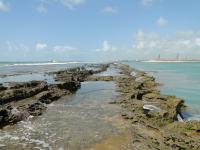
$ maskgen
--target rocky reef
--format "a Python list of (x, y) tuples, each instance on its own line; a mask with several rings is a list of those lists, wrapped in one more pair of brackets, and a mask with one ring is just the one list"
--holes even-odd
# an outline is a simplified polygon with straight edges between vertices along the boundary
[[(81, 86), (81, 82), (88, 81), (114, 81), (117, 85), (117, 90), (120, 94), (116, 100), (109, 103), (114, 104), (121, 105), (122, 109), (121, 115), (122, 115), (124, 119), (131, 123), (133, 144), (134, 149), (144, 150), (148, 149), (157, 150), (200, 150), (200, 121), (185, 121), (181, 114), (186, 107), (183, 100), (174, 96), (164, 95), (160, 93), (159, 84), (155, 82), (155, 78), (150, 76), (144, 72), (131, 68), (128, 66), (123, 64), (113, 63), (113, 64), (94, 65), (63, 70), (47, 73), (50, 75), (54, 76), (55, 83), (50, 84), (45, 81), (34, 81), (19, 83), (9, 83), (8, 87), (0, 83), (0, 126), (1, 128), (7, 125), (14, 124), (30, 116), (39, 116), (45, 111), (48, 105), (54, 101), (59, 99), (64, 96), (74, 94)], [(120, 70), (119, 75), (102, 76), (97, 74), (107, 70), (110, 65), (115, 67)]]
[(5, 86), (2, 84), (0, 84), (0, 128), (5, 127), (3, 126), (14, 124), (21, 120), (25, 119), (31, 115), (34, 116), (38, 116), (42, 114), (46, 110), (47, 104), (49, 104), (56, 100), (57, 100), (63, 96), (72, 94), (76, 92), (81, 86), (81, 82), (85, 81), (88, 77), (92, 75), (106, 70), (110, 66), (102, 64), (100, 65), (91, 66), (96, 70), (87, 69), (86, 67), (82, 67), (72, 68), (55, 72), (47, 73), (54, 76), (55, 82), (56, 83), (50, 84), (45, 81), (40, 81), (18, 82), (12, 82)]
[(184, 101), (180, 99), (175, 96), (162, 95), (159, 90), (159, 84), (155, 82), (155, 78), (148, 75), (144, 72), (133, 69), (126, 65), (122, 64), (113, 64), (121, 70), (121, 76), (92, 76), (90, 80), (96, 81), (100, 80), (107, 81), (115, 81), (118, 86), (118, 92), (121, 93), (117, 100), (110, 104), (120, 104), (122, 107), (122, 114), (123, 118), (131, 122), (133, 130), (133, 146), (137, 149), (148, 149), (167, 150), (171, 149), (176, 150), (196, 150), (200, 149), (200, 122), (196, 121), (182, 121), (185, 119), (181, 117), (181, 113), (185, 108)]

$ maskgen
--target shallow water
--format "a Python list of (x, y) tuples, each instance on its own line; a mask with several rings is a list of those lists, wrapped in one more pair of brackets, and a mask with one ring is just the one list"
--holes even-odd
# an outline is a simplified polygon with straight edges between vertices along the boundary
[[(112, 82), (103, 82), (99, 81), (97, 82), (84, 82), (81, 88), (76, 95), (67, 96), (49, 105), (47, 111), (43, 115), (36, 118), (31, 118), (27, 121), (23, 121), (12, 127), (7, 127), (0, 131), (0, 149), (49, 149), (47, 150), (55, 149), (64, 150), (62, 149), (73, 150), (86, 149), (94, 145), (95, 148), (95, 143), (107, 138), (113, 136), (118, 139), (113, 141), (127, 141), (127, 138), (121, 138), (125, 136), (119, 136), (125, 131), (118, 127), (122, 126), (119, 122), (119, 116), (121, 110), (120, 106), (108, 104), (111, 101), (115, 99), (118, 94), (115, 91), (115, 84)], [(111, 141), (110, 145), (114, 145), (113, 144), (112, 140), (108, 139)], [(101, 147), (101, 143), (100, 145), (96, 147)]]
[(175, 95), (185, 100), (185, 102), (188, 107), (187, 112), (182, 115), (189, 120), (200, 120), (200, 67), (200, 63), (191, 63), (193, 62), (185, 63), (155, 63), (139, 62), (131, 61), (129, 62), (124, 62), (134, 68), (141, 70), (147, 71), (150, 75), (152, 75), (156, 77), (156, 81), (163, 84), (164, 85), (160, 87), (162, 93), (164, 94), (171, 95)]
[(79, 67), (85, 65), (84, 63), (67, 63), (61, 64), (45, 63), (32, 63), (26, 64), (26, 63), (24, 64), (18, 64), (14, 65), (8, 64), (0, 64), (0, 74), (3, 75), (11, 75), (15, 74), (32, 73), (42, 73), (52, 71), (57, 71), (63, 69), (75, 67)]
[(54, 78), (54, 76), (52, 75), (41, 73), (25, 73), (27, 74), (16, 75), (8, 76), (1, 78), (0, 79), (0, 83), (18, 82), (27, 82), (35, 80), (39, 81), (42, 80), (47, 81), (47, 83), (51, 84), (55, 83)]
[(71, 68), (85, 66), (87, 67), (87, 64), (81, 63), (60, 63), (56, 64), (50, 63), (46, 63), (42, 62), (44, 63), (15, 63), (17, 64), (9, 63), (0, 63), (0, 83), (13, 82), (26, 82), (34, 80), (44, 80), (48, 82), (50, 84), (55, 83), (53, 75), (50, 75), (46, 73), (51, 72), (62, 70), (69, 68)]
[(105, 71), (95, 75), (100, 76), (120, 76), (121, 74), (120, 75), (120, 70), (117, 68), (115, 68), (117, 67), (111, 64), (109, 68)]

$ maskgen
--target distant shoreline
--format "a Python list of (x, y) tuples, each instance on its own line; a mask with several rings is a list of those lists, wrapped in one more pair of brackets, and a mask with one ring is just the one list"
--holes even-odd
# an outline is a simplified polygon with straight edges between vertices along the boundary
[(200, 60), (144, 60), (139, 62), (144, 62), (157, 63), (186, 63), (184, 62), (191, 63), (195, 63), (200, 62)]
[(98, 62), (85, 62), (73, 61), (65, 62), (59, 61), (57, 62), (0, 62), (0, 66), (37, 66), (52, 65), (58, 65), (73, 64), (94, 64)]

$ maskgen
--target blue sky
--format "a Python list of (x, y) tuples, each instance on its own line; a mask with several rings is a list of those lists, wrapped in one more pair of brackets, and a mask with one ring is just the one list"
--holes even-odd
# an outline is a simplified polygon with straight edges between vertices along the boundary
[(159, 53), (163, 57), (175, 57), (178, 52), (183, 57), (192, 57), (196, 58), (200, 57), (200, 8), (200, 0), (19, 0), (0, 0), (0, 61), (38, 61), (54, 59), (57, 60), (73, 60), (92, 61), (124, 59), (140, 59), (155, 58)]

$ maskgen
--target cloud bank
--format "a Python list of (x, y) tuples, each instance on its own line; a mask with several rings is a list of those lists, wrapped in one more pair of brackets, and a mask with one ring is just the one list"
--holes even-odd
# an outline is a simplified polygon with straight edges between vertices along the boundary
[(191, 31), (177, 32), (173, 34), (169, 35), (163, 35), (153, 32), (144, 32), (143, 30), (139, 30), (133, 34), (132, 42), (130, 47), (121, 47), (114, 44), (110, 44), (109, 40), (103, 40), (101, 46), (100, 44), (98, 49), (98, 47), (90, 50), (86, 50), (72, 46), (68, 45), (58, 45), (60, 44), (53, 45), (42, 42), (36, 43), (34, 47), (29, 46), (24, 44), (18, 44), (7, 41), (4, 45), (0, 45), (0, 48), (6, 50), (1, 52), (0, 59), (6, 59), (14, 57), (20, 60), (24, 57), (24, 58), (30, 58), (34, 60), (42, 59), (49, 60), (47, 59), (66, 60), (84, 60), (88, 61), (93, 60), (97, 61), (110, 60), (133, 59), (151, 59), (156, 58), (160, 54), (164, 58), (174, 58), (179, 53), (181, 57), (200, 58), (200, 31)]

